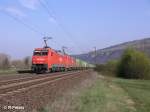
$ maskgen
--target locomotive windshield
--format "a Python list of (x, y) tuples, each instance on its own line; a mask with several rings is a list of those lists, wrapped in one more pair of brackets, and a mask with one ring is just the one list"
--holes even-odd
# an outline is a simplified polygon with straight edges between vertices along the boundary
[(35, 50), (33, 54), (35, 56), (44, 56), (48, 55), (48, 51), (46, 50)]

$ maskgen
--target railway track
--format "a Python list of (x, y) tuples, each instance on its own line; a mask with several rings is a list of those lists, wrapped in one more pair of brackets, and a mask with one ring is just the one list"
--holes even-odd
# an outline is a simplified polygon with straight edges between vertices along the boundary
[(25, 81), (35, 79), (43, 78), (46, 77), (44, 78), (49, 77), (59, 75), (67, 73), (72, 73), (70, 72), (64, 72), (66, 73), (60, 72), (56, 72), (58, 73), (52, 73), (46, 74), (42, 75), (44, 74), (38, 75), (28, 75), (30, 76), (26, 75), (22, 77), (19, 77), (15, 78), (17, 77), (10, 79), (6, 79), (0, 80), (0, 87), (7, 84), (12, 84), (13, 83)]
[(40, 86), (41, 85), (48, 84), (52, 84), (57, 81), (66, 79), (70, 78), (74, 78), (78, 76), (82, 71), (73, 71), (75, 72), (59, 73), (54, 73), (50, 75), (41, 75), (32, 77), (28, 77), (15, 79), (10, 80), (0, 81), (0, 97), (2, 97), (6, 95), (15, 93), (16, 92), (21, 92), (21, 91), (29, 89)]

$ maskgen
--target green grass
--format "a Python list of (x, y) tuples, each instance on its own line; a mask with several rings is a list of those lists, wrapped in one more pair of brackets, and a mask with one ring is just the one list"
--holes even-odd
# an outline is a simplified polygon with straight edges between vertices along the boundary
[(82, 91), (80, 96), (75, 100), (74, 105), (75, 105), (74, 112), (150, 112), (150, 80), (131, 80), (114, 78), (112, 79), (106, 78), (104, 79), (98, 79), (95, 84), (90, 88), (88, 90), (84, 90)]
[(29, 69), (9, 69), (5, 70), (0, 70), (0, 75), (11, 75), (9, 74), (14, 75), (20, 73), (31, 73), (31, 70)]
[(41, 108), (36, 112), (49, 112), (45, 107), (41, 107), (43, 108)]
[(79, 97), (75, 102), (75, 106), (76, 105), (74, 109), (75, 112), (133, 112), (137, 109), (135, 109), (133, 104), (129, 104), (128, 100), (129, 101), (132, 101), (126, 92), (121, 88), (116, 85), (110, 81), (108, 80), (104, 80), (100, 79), (95, 83), (96, 84), (87, 90), (84, 90)]
[(12, 69), (10, 70), (0, 70), (0, 75), (11, 74), (17, 73), (17, 70)]
[(121, 85), (121, 86), (132, 98), (136, 105), (135, 106), (137, 110), (137, 112), (150, 112), (150, 80), (135, 80), (115, 79), (117, 80), (113, 80), (118, 84)]
[[(81, 90), (78, 95), (73, 98), (72, 98), (70, 106), (71, 107), (69, 111), (70, 112), (150, 112), (150, 80), (132, 80), (124, 79), (109, 77), (101, 77), (103, 78), (98, 78), (94, 84), (92, 86)], [(39, 112), (52, 112), (46, 109), (41, 111)]]

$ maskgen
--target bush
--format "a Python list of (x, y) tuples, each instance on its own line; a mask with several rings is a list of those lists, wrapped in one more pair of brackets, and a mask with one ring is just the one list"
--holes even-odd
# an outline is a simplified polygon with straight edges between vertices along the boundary
[(148, 57), (146, 56), (147, 55), (141, 52), (131, 48), (127, 48), (124, 52), (121, 58), (117, 68), (118, 75), (119, 77), (128, 78), (144, 79), (146, 79), (150, 78), (150, 61)]
[(112, 60), (108, 61), (106, 65), (107, 69), (107, 71), (112, 72), (114, 74), (116, 74), (118, 62), (117, 60)]
[(117, 60), (111, 60), (112, 61), (108, 61), (106, 64), (102, 64), (96, 65), (96, 66), (95, 70), (99, 72), (108, 76), (116, 76), (116, 71), (118, 70), (116, 70), (118, 62)]
[(95, 68), (96, 71), (101, 72), (106, 70), (106, 65), (102, 64), (97, 64)]

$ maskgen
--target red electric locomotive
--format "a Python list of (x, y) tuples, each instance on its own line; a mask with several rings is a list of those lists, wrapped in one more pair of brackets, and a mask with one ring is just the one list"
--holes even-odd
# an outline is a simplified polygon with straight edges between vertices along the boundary
[[(76, 63), (75, 59), (66, 54), (64, 54), (60, 52), (50, 48), (51, 47), (47, 47), (47, 43), (46, 46), (43, 48), (36, 48), (33, 53), (32, 60), (32, 68), (31, 68), (33, 72), (40, 73), (46, 72), (49, 71), (63, 71), (70, 70), (75, 68)], [(45, 42), (46, 44), (46, 41)]]
[(70, 70), (74, 68), (75, 66), (75, 60), (71, 57), (65, 54), (62, 54), (50, 48), (36, 48), (34, 51), (32, 58), (32, 71), (37, 73), (38, 72), (43, 72), (41, 73), (48, 71), (61, 71)]

